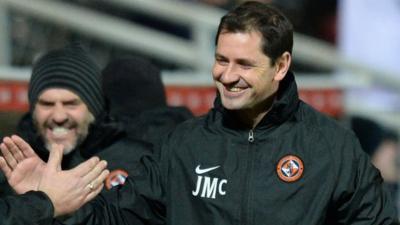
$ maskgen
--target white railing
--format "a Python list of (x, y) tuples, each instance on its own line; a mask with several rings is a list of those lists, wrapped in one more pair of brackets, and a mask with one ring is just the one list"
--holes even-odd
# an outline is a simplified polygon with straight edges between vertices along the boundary
[(9, 64), (11, 61), (11, 50), (10, 52), (11, 45), (11, 41), (10, 43), (11, 36), (9, 35), (8, 16), (8, 12), (7, 8), (2, 5), (0, 0), (0, 65)]
[(1, 0), (2, 3), (13, 10), (27, 14), (46, 21), (52, 23), (67, 27), (71, 29), (85, 34), (97, 39), (122, 47), (139, 51), (149, 52), (157, 57), (164, 58), (169, 58), (186, 65), (191, 65), (195, 64), (197, 59), (192, 53), (194, 49), (190, 43), (180, 39), (164, 33), (155, 31), (121, 19), (103, 14), (98, 12), (62, 2), (42, 0)]

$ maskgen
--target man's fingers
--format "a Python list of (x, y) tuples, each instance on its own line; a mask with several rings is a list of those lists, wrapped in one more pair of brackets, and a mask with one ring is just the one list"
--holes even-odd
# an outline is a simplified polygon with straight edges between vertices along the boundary
[(25, 157), (31, 157), (36, 156), (36, 154), (29, 144), (23, 140), (23, 139), (16, 135), (12, 135), (11, 138), (18, 147), (22, 152)]
[(97, 194), (99, 194), (104, 186), (104, 181), (108, 176), (110, 172), (108, 171), (110, 170), (103, 170), (101, 174), (96, 178), (88, 184), (86, 188), (87, 188), (88, 194), (86, 198), (85, 202), (89, 201), (94, 198)]
[(101, 184), (97, 186), (98, 187), (89, 192), (84, 201), (84, 204), (88, 202), (94, 198), (100, 193), (104, 186), (104, 185), (102, 182)]
[(3, 141), (3, 143), (0, 144), (0, 148), (3, 156), (5, 160), (12, 170), (15, 169), (18, 163), (16, 159), (14, 157), (12, 153), (4, 142), (5, 140), (7, 138), (4, 138)]
[(61, 163), (63, 155), (63, 145), (56, 144), (52, 144), (50, 153), (48, 162), (48, 166), (53, 169), (58, 170), (61, 168)]
[[(94, 181), (98, 181), (96, 180), (99, 176), (100, 178), (102, 174), (103, 173), (107, 166), (107, 162), (103, 160), (99, 162), (98, 162), (96, 166), (89, 172), (85, 175), (83, 177), (83, 181), (89, 183)], [(100, 183), (103, 183), (101, 182), (103, 181), (99, 182)], [(96, 186), (98, 183), (95, 184)]]
[(93, 157), (88, 160), (80, 164), (72, 170), (76, 174), (82, 177), (89, 173), (99, 162), (101, 160), (97, 157)]
[(8, 150), (12, 155), (14, 159), (17, 163), (22, 161), (25, 157), (22, 153), (22, 152), (14, 142), (11, 138), (7, 137), (6, 136), (3, 140), (3, 142), (7, 148)]
[(108, 171), (110, 170), (103, 170), (100, 175), (94, 178), (94, 179), (88, 184), (93, 186), (89, 189), (96, 189), (99, 185), (103, 184), (105, 179), (106, 179), (110, 172)]
[(4, 158), (0, 156), (0, 167), (7, 179), (9, 179), (11, 175), (12, 171), (11, 169)]

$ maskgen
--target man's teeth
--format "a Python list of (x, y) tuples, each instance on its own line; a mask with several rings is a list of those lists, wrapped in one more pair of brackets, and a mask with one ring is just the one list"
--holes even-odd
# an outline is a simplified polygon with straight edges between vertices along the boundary
[(234, 92), (238, 92), (242, 90), (242, 88), (235, 87), (231, 87), (230, 89), (229, 87), (229, 91)]
[(54, 136), (59, 137), (66, 135), (69, 131), (69, 129), (62, 127), (56, 127), (52, 129), (52, 132)]

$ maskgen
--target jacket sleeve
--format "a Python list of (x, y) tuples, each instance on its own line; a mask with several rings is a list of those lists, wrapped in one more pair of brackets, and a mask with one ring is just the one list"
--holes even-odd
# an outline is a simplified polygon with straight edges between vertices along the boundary
[(362, 149), (354, 135), (347, 135), (342, 146), (342, 153), (338, 176), (338, 182), (334, 196), (335, 202), (334, 209), (335, 224), (362, 225), (379, 225), (398, 224), (396, 210), (389, 193), (383, 186), (383, 180), (378, 170), (372, 164), (368, 155)]
[(151, 156), (147, 155), (142, 158), (138, 168), (139, 172), (135, 175), (127, 178), (124, 185), (105, 193), (102, 193), (68, 218), (59, 219), (52, 224), (75, 225), (81, 224), (84, 225), (125, 225), (164, 224), (165, 209), (164, 205), (163, 194), (160, 172), (158, 165)]
[(22, 195), (16, 195), (4, 197), (0, 199), (0, 225), (24, 225), (28, 224), (37, 225), (46, 225), (52, 223), (54, 211), (53, 206), (50, 200), (45, 193), (41, 192), (34, 192), (32, 191)]

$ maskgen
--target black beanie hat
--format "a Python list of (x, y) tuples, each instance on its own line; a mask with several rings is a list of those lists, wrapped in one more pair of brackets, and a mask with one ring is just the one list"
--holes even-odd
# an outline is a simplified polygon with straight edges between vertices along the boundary
[(37, 63), (33, 66), (33, 69), (29, 84), (28, 95), (31, 110), (33, 109), (40, 94), (46, 89), (55, 87), (68, 89), (78, 95), (87, 106), (89, 110), (94, 116), (96, 118), (101, 114), (104, 109), (104, 103), (103, 94), (101, 88), (101, 76), (100, 69), (80, 45), (75, 43), (62, 49), (54, 50), (49, 52), (39, 59)]
[(146, 110), (154, 109), (154, 108), (166, 106), (166, 98), (163, 84), (161, 79), (160, 70), (153, 64), (146, 59), (130, 56), (126, 56), (112, 61), (106, 66), (102, 72), (102, 83), (104, 95), (108, 102), (110, 114), (114, 116), (134, 116)]

